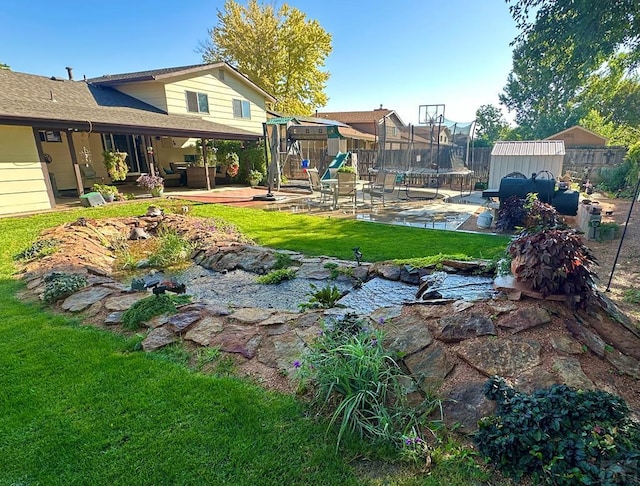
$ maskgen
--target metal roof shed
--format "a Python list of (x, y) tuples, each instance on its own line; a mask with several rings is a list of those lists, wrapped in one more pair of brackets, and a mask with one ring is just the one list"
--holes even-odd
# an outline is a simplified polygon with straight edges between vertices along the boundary
[(529, 177), (534, 173), (544, 170), (551, 172), (556, 177), (561, 177), (565, 151), (564, 142), (560, 140), (539, 140), (537, 141), (506, 141), (496, 142), (491, 153), (488, 188), (498, 188), (502, 178), (513, 172), (519, 172)]

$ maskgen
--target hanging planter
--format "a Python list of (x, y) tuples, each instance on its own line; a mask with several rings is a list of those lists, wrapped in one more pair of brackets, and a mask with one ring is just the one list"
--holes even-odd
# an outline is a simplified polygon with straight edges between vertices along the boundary
[(128, 167), (126, 163), (127, 153), (125, 152), (104, 151), (103, 154), (104, 164), (107, 170), (107, 172), (112, 181), (125, 181), (128, 171)]
[(229, 152), (226, 156), (225, 161), (227, 166), (226, 170), (226, 174), (230, 177), (237, 177), (239, 170), (239, 159), (238, 155), (234, 152)]

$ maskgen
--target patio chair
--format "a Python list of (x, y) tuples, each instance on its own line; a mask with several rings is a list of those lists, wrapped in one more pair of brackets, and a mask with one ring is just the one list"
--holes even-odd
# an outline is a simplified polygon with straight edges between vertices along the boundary
[(355, 173), (347, 172), (337, 172), (337, 183), (334, 194), (334, 209), (337, 209), (340, 198), (349, 198), (354, 208), (356, 207), (357, 186), (356, 175)]
[(93, 166), (89, 164), (80, 164), (79, 166), (83, 182), (83, 186), (86, 190), (86, 188), (91, 188), (97, 181), (97, 175), (95, 170)]
[(385, 199), (393, 194), (397, 188), (396, 183), (397, 178), (397, 174), (389, 172), (385, 172), (383, 181), (382, 185), (373, 185), (369, 192), (372, 206), (373, 204), (374, 198), (382, 200), (383, 207), (385, 204)]
[(158, 167), (159, 175), (164, 179), (164, 183), (165, 187), (177, 187), (182, 185), (184, 176), (179, 173), (177, 173), (172, 170), (167, 169), (160, 165)]
[(375, 179), (372, 181), (365, 182), (362, 188), (363, 203), (366, 194), (370, 194), (372, 190), (377, 189), (381, 189), (384, 185), (384, 179), (387, 171), (381, 170), (377, 170), (375, 175)]
[(310, 189), (311, 193), (313, 194), (317, 192), (320, 197), (318, 202), (322, 204), (326, 203), (328, 196), (333, 205), (334, 194), (334, 190), (333, 185), (325, 182), (321, 181), (317, 168), (310, 168), (306, 169), (307, 175), (309, 179)]

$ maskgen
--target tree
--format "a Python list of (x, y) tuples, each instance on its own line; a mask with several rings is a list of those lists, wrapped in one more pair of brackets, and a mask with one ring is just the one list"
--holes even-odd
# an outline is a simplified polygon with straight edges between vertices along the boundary
[(10, 70), (10, 66), (4, 63), (0, 62), (0, 69), (3, 69)]
[(631, 70), (640, 63), (640, 3), (636, 0), (506, 0), (521, 34), (514, 40), (513, 68), (500, 101), (510, 110), (516, 111), (515, 121), (533, 136), (541, 138), (573, 125), (590, 111), (591, 107), (579, 98), (590, 78), (604, 65), (622, 51), (626, 52), (626, 70)]
[(488, 145), (492, 144), (496, 141), (504, 137), (509, 127), (500, 108), (490, 104), (486, 105), (482, 105), (476, 112), (476, 135), (477, 139)]
[(217, 11), (218, 25), (209, 30), (209, 40), (200, 47), (205, 62), (227, 62), (235, 67), (252, 81), (277, 98), (276, 109), (289, 114), (310, 115), (316, 109), (325, 105), (328, 99), (324, 91), (330, 73), (321, 70), (327, 57), (331, 51), (331, 35), (324, 31), (317, 21), (307, 19), (303, 12), (284, 4), (276, 11), (269, 5), (260, 6), (256, 0), (250, 0), (246, 8), (231, 0), (226, 0), (223, 11)]

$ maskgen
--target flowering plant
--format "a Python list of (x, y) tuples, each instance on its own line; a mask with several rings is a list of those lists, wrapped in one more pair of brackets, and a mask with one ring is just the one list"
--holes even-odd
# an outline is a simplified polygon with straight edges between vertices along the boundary
[(153, 189), (164, 187), (164, 180), (161, 176), (145, 175), (141, 175), (136, 181), (137, 184), (144, 189), (150, 191)]
[(226, 161), (227, 167), (226, 172), (229, 177), (234, 177), (238, 175), (240, 165), (239, 164), (239, 158), (237, 154), (233, 152), (229, 152), (226, 156)]

